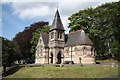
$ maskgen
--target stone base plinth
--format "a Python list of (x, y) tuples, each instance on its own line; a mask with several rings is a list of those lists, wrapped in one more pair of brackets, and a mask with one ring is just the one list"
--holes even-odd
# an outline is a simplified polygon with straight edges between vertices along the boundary
[(95, 58), (89, 57), (84, 57), (83, 59), (82, 57), (81, 63), (84, 64), (95, 64)]

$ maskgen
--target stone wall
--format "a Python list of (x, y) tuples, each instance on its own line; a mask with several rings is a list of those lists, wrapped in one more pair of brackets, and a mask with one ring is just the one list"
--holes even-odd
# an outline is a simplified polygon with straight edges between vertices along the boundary
[[(80, 64), (78, 63), (87, 64), (91, 64), (95, 63), (95, 61), (94, 48), (92, 46), (84, 45), (76, 45), (78, 46), (73, 46), (71, 48), (71, 46), (63, 48), (65, 49), (61, 48), (52, 48), (48, 49), (47, 47), (47, 49), (43, 48), (42, 51), (36, 50), (36, 59), (35, 63), (45, 64), (56, 64), (57, 60), (57, 56), (60, 51), (61, 53), (61, 58), (62, 56), (61, 61), (62, 64), (64, 61), (71, 61), (71, 60), (75, 63)], [(51, 52), (53, 55), (53, 62), (51, 63)]]
[(64, 56), (64, 61), (71, 61), (71, 59), (74, 63), (78, 63), (77, 64), (81, 62), (81, 63), (86, 64), (90, 64), (88, 63), (92, 64), (90, 63), (95, 63), (94, 50), (92, 46), (86, 45), (76, 45), (78, 46), (73, 46), (65, 47), (64, 50), (64, 54), (65, 58)]
[[(35, 63), (38, 64), (38, 63), (41, 64), (55, 64), (59, 61), (58, 58), (58, 53), (60, 53), (61, 58), (60, 62), (61, 60), (61, 63), (64, 63), (66, 61), (73, 61), (73, 62), (78, 64), (80, 63), (87, 64), (91, 64), (95, 63), (95, 59), (94, 50), (93, 46), (85, 45), (80, 45), (72, 46), (64, 47), (65, 42), (64, 41), (64, 33), (62, 33), (62, 38), (60, 39), (58, 39), (58, 32), (54, 30), (52, 34), (50, 31), (49, 42), (48, 44), (49, 48), (45, 48), (42, 37), (41, 36), (38, 42), (38, 44), (36, 48)], [(53, 37), (51, 40), (51, 35), (53, 35)], [(51, 52), (53, 56), (51, 59)]]
[(40, 36), (40, 38), (37, 45), (36, 49), (35, 58), (35, 63), (38, 64), (42, 64), (47, 63), (48, 65), (48, 58), (49, 54), (48, 56), (49, 48), (45, 48), (45, 46), (43, 42), (43, 40)]

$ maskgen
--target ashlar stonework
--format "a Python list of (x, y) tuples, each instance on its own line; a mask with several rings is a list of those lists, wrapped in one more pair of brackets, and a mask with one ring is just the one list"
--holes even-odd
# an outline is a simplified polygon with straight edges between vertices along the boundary
[(57, 9), (56, 13), (54, 17), (54, 19), (49, 31), (49, 34), (45, 33), (41, 33), (40, 36), (36, 49), (35, 62), (37, 64), (62, 64), (66, 62), (71, 62), (79, 64), (79, 63), (86, 64), (94, 64), (95, 62), (95, 56), (93, 44), (92, 42), (85, 33), (84, 30), (79, 30), (74, 32), (68, 33), (70, 34), (65, 35), (65, 31), (60, 17), (58, 9)]

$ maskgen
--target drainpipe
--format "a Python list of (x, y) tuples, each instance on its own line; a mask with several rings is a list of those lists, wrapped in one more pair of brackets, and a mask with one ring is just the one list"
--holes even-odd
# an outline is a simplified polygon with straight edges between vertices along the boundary
[(71, 47), (71, 65), (72, 63), (72, 45)]
[(49, 47), (48, 49), (48, 65), (49, 63)]

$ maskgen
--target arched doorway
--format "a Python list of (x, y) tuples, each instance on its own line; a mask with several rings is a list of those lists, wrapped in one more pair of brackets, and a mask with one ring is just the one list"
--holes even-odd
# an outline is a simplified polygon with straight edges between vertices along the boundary
[(57, 64), (61, 64), (61, 53), (60, 51), (57, 55)]
[(50, 63), (53, 63), (53, 53), (51, 53), (51, 58), (50, 56), (51, 60)]

